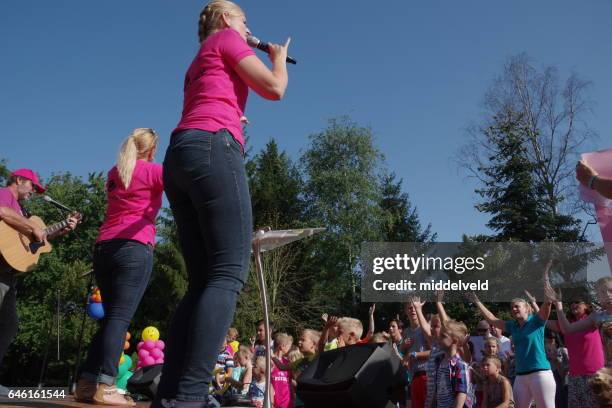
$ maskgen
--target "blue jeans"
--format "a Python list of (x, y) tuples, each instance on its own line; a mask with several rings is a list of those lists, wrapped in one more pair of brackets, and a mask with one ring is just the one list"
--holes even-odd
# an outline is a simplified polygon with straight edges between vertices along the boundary
[(165, 362), (158, 390), (158, 399), (174, 399), (182, 401), (205, 401), (217, 357), (234, 315), (237, 298), (248, 275), (252, 230), (252, 213), (242, 147), (226, 129), (213, 133), (191, 128), (173, 135), (164, 160), (164, 187), (177, 225), (179, 241), (186, 265), (188, 276), (188, 290), (175, 311), (168, 330)]
[(126, 332), (146, 289), (151, 276), (153, 257), (153, 247), (136, 241), (123, 239), (114, 239), (97, 243), (94, 249), (93, 266), (97, 283), (100, 289), (104, 311), (104, 315), (101, 326), (94, 336), (90, 345), (87, 358), (82, 368), (81, 377), (110, 385), (114, 385), (118, 370), (118, 364), (124, 345)]

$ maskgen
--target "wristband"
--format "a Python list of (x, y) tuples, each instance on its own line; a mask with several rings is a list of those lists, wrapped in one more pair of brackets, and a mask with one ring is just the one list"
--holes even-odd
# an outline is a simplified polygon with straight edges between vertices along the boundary
[(417, 356), (417, 353), (418, 352), (414, 351), (410, 353), (410, 357), (415, 358), (416, 360)]
[(588, 187), (591, 189), (593, 189), (593, 185), (595, 181), (598, 178), (596, 177), (598, 176), (594, 175), (592, 176), (591, 176), (588, 182)]

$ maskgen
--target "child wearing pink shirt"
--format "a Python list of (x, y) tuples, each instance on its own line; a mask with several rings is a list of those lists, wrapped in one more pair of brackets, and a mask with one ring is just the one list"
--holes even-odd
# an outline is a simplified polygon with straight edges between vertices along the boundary
[[(292, 394), (291, 379), (292, 381), (291, 371), (283, 370), (275, 364), (274, 365), (271, 372), (271, 383), (274, 390), (274, 408), (292, 408), (294, 399)], [(288, 365), (289, 361), (286, 356), (290, 350), (293, 343), (293, 337), (285, 333), (279, 333), (275, 336), (274, 347), (274, 357), (284, 365)]]

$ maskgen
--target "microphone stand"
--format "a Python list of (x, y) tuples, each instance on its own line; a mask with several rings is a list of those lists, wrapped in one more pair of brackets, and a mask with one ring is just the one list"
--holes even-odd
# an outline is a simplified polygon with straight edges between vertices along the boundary
[(265, 346), (266, 372), (266, 382), (263, 408), (271, 408), (271, 403), (270, 399), (271, 391), (271, 352), (270, 348), (271, 340), (271, 336), (269, 324), (269, 315), (265, 277), (263, 269), (262, 252), (267, 251), (310, 236), (325, 230), (325, 228), (309, 228), (290, 230), (272, 230), (268, 227), (254, 232), (252, 240), (252, 251), (255, 257), (255, 261), (256, 269), (264, 315)]
[(89, 281), (85, 292), (85, 296), (83, 304), (83, 310), (77, 350), (77, 355), (75, 360), (75, 364), (72, 376), (72, 380), (70, 383), (70, 393), (74, 394), (76, 387), (78, 379), (78, 372), (80, 367), (82, 352), (82, 345), (84, 333), (85, 326), (87, 317), (87, 308), (89, 296), (90, 291), (93, 286), (94, 276), (93, 269), (87, 273), (80, 276), (83, 277), (89, 275)]

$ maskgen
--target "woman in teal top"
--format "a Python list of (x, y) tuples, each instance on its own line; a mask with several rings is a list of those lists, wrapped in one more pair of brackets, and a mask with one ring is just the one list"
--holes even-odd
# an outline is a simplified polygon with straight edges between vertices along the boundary
[(538, 408), (555, 408), (555, 399), (556, 385), (550, 364), (547, 359), (545, 350), (544, 339), (545, 326), (551, 311), (552, 299), (547, 299), (541, 306), (538, 312), (534, 313), (528, 302), (521, 298), (514, 299), (511, 303), (511, 314), (514, 319), (509, 321), (500, 320), (484, 306), (476, 296), (472, 293), (472, 300), (478, 308), (489, 324), (510, 333), (515, 349), (516, 379), (514, 383), (513, 391), (515, 402), (517, 408), (529, 408), (534, 400)]

